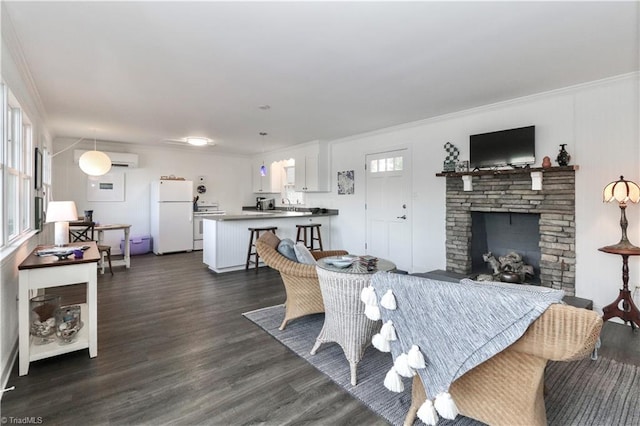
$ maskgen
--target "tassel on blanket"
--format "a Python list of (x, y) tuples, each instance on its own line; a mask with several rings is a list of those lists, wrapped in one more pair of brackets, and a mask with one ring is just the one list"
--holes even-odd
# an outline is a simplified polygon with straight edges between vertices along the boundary
[(391, 351), (390, 343), (389, 340), (385, 339), (379, 332), (372, 337), (372, 345), (377, 349), (382, 352), (387, 352), (387, 353)]
[(408, 365), (412, 368), (417, 369), (421, 369), (426, 368), (424, 357), (417, 345), (412, 345), (412, 346), (408, 353)]
[(367, 290), (365, 295), (366, 297), (364, 301), (365, 305), (370, 306), (378, 306), (376, 293), (375, 292), (374, 288), (371, 286), (369, 286), (369, 290)]
[(455, 419), (459, 412), (457, 407), (451, 396), (448, 392), (443, 392), (438, 394), (435, 400), (434, 406), (437, 411), (443, 418), (451, 420)]
[(420, 407), (417, 412), (418, 418), (427, 425), (431, 426), (435, 426), (438, 421), (438, 416), (436, 411), (431, 400), (427, 399)]
[(392, 290), (387, 290), (387, 291), (381, 299), (380, 304), (383, 307), (389, 310), (395, 310), (397, 307), (395, 296), (393, 294)]
[(395, 329), (391, 320), (388, 320), (387, 322), (383, 324), (381, 328), (380, 333), (386, 340), (391, 341), (396, 341), (397, 339), (397, 335)]
[(408, 378), (412, 377), (416, 374), (414, 370), (409, 366), (408, 361), (408, 357), (406, 353), (402, 353), (395, 359), (394, 366), (398, 374), (404, 377), (408, 377)]
[(364, 312), (366, 317), (373, 321), (377, 321), (381, 319), (379, 307), (374, 305), (369, 305), (367, 304)]
[(363, 288), (361, 292), (360, 298), (363, 303), (367, 304), (367, 300), (369, 299), (369, 294), (373, 291), (373, 287), (370, 285)]
[(396, 371), (394, 367), (391, 368), (387, 373), (384, 380), (384, 386), (391, 391), (400, 393), (404, 391), (404, 386), (401, 378)]

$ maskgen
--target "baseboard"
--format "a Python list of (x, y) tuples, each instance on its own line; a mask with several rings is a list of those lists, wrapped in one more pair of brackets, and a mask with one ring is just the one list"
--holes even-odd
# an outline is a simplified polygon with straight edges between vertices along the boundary
[[(13, 367), (17, 359), (18, 351), (18, 342), (17, 339), (14, 343), (11, 353), (9, 357), (9, 362), (2, 366), (2, 371), (0, 385), (0, 389), (6, 389), (8, 385), (8, 381), (10, 377)], [(5, 392), (0, 392), (0, 402), (3, 396)]]

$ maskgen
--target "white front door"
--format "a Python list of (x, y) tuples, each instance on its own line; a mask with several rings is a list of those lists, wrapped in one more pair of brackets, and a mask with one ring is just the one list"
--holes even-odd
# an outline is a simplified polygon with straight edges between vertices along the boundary
[(411, 219), (409, 215), (410, 209), (411, 179), (409, 149), (398, 150), (366, 155), (366, 221), (367, 225), (366, 242), (366, 250), (367, 254), (390, 260), (396, 264), (399, 270), (411, 271), (412, 263)]

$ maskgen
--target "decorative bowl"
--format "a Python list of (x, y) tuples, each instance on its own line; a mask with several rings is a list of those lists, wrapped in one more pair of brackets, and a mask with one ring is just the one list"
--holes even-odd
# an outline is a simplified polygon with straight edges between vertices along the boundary
[(345, 268), (351, 266), (354, 261), (354, 259), (335, 259), (332, 261), (332, 265), (337, 267), (340, 268)]

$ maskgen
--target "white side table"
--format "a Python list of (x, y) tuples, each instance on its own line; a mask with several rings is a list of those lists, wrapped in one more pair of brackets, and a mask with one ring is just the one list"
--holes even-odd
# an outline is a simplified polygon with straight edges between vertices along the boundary
[[(69, 243), (69, 247), (88, 245), (89, 249), (85, 251), (82, 259), (75, 259), (72, 254), (67, 260), (59, 260), (54, 256), (41, 257), (36, 255), (36, 251), (50, 247), (38, 246), (19, 266), (19, 288), (18, 292), (19, 304), (19, 376), (27, 375), (30, 362), (82, 349), (89, 348), (89, 353), (92, 358), (97, 356), (97, 262), (101, 259), (95, 242)], [(86, 282), (87, 291), (85, 304), (81, 304), (81, 319), (84, 324), (75, 341), (69, 344), (62, 345), (57, 342), (41, 345), (34, 345), (30, 333), (30, 290), (43, 289), (74, 284)]]

